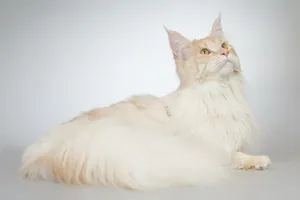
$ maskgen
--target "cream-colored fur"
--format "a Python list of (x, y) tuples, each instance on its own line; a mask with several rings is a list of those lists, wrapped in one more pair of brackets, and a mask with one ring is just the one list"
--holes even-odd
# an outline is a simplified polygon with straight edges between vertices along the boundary
[[(157, 97), (149, 95), (134, 96), (128, 99), (107, 107), (91, 110), (82, 114), (67, 122), (59, 125), (25, 150), (21, 170), (25, 177), (30, 179), (43, 178), (70, 184), (80, 184), (105, 185), (138, 190), (149, 190), (163, 187), (196, 185), (202, 183), (212, 183), (226, 177), (232, 165), (236, 169), (265, 168), (270, 165), (270, 159), (265, 156), (252, 156), (239, 152), (243, 146), (250, 141), (252, 137), (257, 131), (256, 123), (244, 95), (243, 82), (239, 59), (231, 45), (221, 46), (225, 43), (220, 16), (214, 22), (210, 35), (204, 39), (190, 41), (175, 31), (167, 30), (171, 49), (175, 60), (180, 82), (178, 89), (163, 97)], [(199, 53), (205, 48), (211, 52), (208, 54)]]

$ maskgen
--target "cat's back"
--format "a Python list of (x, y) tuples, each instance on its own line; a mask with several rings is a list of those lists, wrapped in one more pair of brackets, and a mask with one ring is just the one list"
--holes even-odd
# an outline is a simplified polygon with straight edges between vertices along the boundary
[(82, 119), (87, 119), (90, 121), (95, 121), (100, 120), (107, 117), (116, 119), (121, 120), (124, 122), (138, 123), (138, 122), (143, 120), (147, 120), (155, 122), (164, 122), (168, 121), (169, 117), (167, 112), (166, 107), (163, 102), (160, 98), (153, 95), (137, 95), (129, 98), (106, 107), (92, 109), (88, 111), (83, 113), (72, 120), (71, 121)]

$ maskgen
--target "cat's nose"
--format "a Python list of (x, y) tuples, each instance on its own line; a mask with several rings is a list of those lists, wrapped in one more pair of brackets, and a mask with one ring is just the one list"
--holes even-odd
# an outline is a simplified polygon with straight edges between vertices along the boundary
[(228, 57), (229, 52), (227, 51), (220, 54), (223, 55), (227, 57)]

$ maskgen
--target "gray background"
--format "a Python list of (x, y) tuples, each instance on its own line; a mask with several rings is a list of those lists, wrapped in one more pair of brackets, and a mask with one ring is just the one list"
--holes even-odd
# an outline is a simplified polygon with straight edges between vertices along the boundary
[[(134, 94), (149, 93), (161, 96), (176, 88), (178, 83), (174, 65), (163, 25), (180, 32), (191, 39), (206, 36), (216, 15), (221, 11), (223, 18), (223, 25), (229, 40), (235, 47), (240, 57), (247, 82), (247, 93), (264, 134), (261, 151), (270, 155), (274, 161), (283, 162), (299, 157), (300, 143), (298, 120), (300, 91), (299, 77), (300, 21), (299, 2), (290, 0), (280, 1), (265, 0), (239, 1), (206, 0), (160, 1), (117, 0), (105, 1), (62, 1), (0, 0), (0, 89), (1, 93), (0, 104), (0, 121), (1, 125), (0, 147), (20, 149), (33, 142), (46, 131), (58, 123), (69, 119), (80, 112), (91, 108), (110, 104)], [(1, 178), (11, 183), (5, 187), (14, 186), (17, 179), (14, 169), (18, 166), (19, 154), (12, 150), (3, 151), (2, 164), (11, 171)], [(283, 172), (285, 164), (281, 164)], [(14, 168), (8, 165), (14, 163)]]

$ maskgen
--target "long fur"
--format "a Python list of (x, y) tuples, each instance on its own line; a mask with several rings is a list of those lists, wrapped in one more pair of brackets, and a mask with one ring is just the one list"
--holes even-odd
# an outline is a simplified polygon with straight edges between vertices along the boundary
[[(23, 156), (23, 163), (21, 170), (24, 176), (31, 179), (41, 178), (53, 180), (69, 184), (107, 185), (138, 190), (149, 190), (163, 187), (196, 185), (202, 183), (211, 183), (227, 177), (233, 153), (240, 149), (246, 143), (250, 140), (252, 134), (256, 132), (256, 124), (243, 93), (243, 78), (239, 71), (231, 70), (226, 79), (217, 79), (207, 73), (203, 79), (204, 68), (201, 72), (201, 84), (197, 78), (197, 72), (194, 78), (190, 77), (191, 71), (185, 71), (191, 66), (196, 67), (201, 65), (195, 64), (195, 59), (186, 59), (186, 56), (174, 55), (181, 52), (177, 49), (173, 53), (176, 61), (177, 69), (181, 82), (178, 89), (163, 97), (157, 97), (149, 95), (134, 96), (129, 99), (107, 107), (89, 111), (78, 116), (72, 120), (57, 126), (37, 142), (26, 149)], [(224, 75), (225, 71), (217, 73)]]

